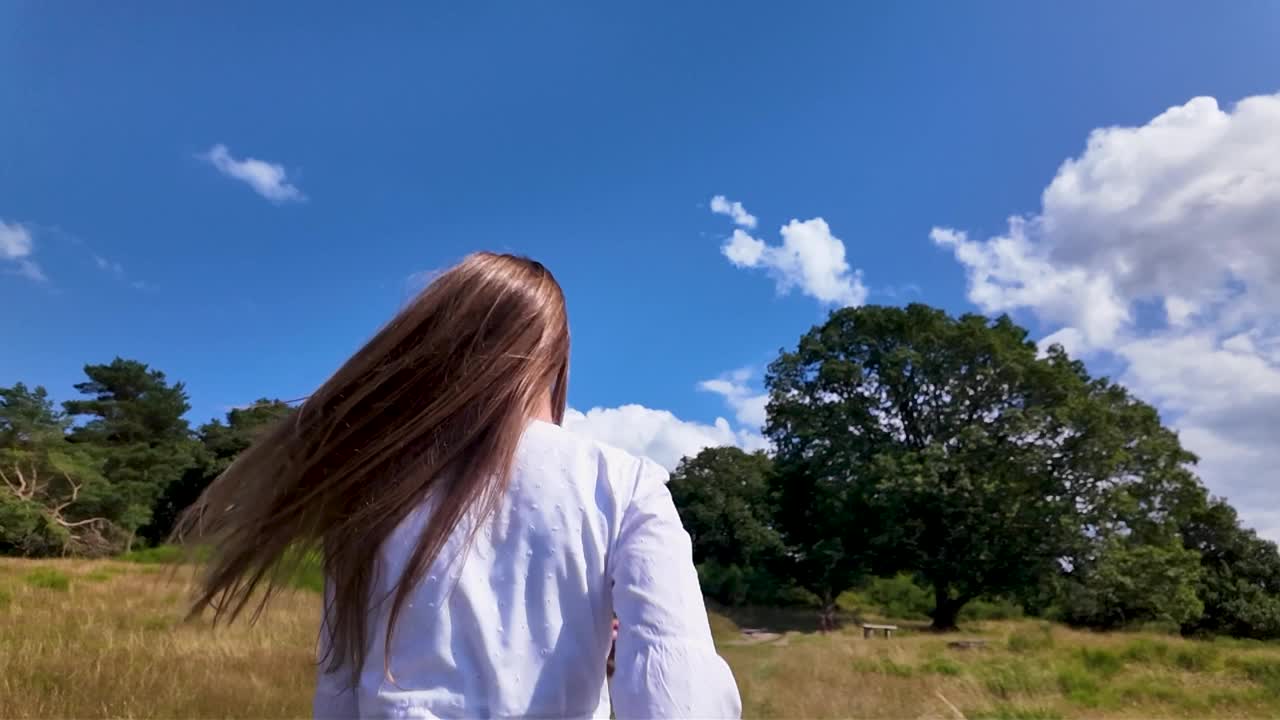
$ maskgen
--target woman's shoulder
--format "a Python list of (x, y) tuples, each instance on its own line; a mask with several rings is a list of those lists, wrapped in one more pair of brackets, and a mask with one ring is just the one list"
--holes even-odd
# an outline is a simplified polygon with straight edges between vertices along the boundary
[(568, 465), (592, 470), (613, 480), (628, 484), (639, 476), (661, 474), (663, 483), (666, 479), (666, 470), (649, 459), (555, 424), (535, 420), (527, 429), (521, 444), (521, 453), (530, 459), (555, 457), (562, 466)]

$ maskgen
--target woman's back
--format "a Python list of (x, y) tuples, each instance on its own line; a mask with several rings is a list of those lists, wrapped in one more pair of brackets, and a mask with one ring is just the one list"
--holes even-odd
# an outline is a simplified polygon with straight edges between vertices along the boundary
[(618, 717), (737, 717), (741, 707), (731, 673), (714, 651), (687, 537), (665, 487), (666, 472), (654, 464), (582, 438), (547, 422), (532, 422), (520, 440), (506, 494), (495, 511), (475, 532), (468, 552), (465, 547), (472, 527), (467, 519), (452, 534), (423, 581), (413, 588), (398, 618), (390, 652), (384, 647), (389, 602), (375, 602), (392, 591), (432, 511), (427, 506), (413, 511), (382, 546), (380, 576), (375, 580), (368, 635), (372, 644), (355, 693), (343, 689), (350, 678), (347, 672), (321, 673), (316, 693), (316, 717), (608, 717), (610, 705), (604, 674), (614, 612), (620, 620), (612, 698)]

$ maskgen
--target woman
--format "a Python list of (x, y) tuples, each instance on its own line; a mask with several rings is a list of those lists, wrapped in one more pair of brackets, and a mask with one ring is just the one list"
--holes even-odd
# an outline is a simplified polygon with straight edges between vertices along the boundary
[[(180, 525), (184, 536), (214, 550), (192, 610), (232, 620), (252, 602), (255, 616), (296, 565), (317, 550), (323, 557), (326, 585), (314, 712), (317, 717), (608, 717), (611, 697), (617, 718), (738, 716), (741, 704), (730, 670), (715, 652), (686, 534), (667, 491), (665, 470), (649, 462), (572, 434), (559, 426), (566, 408), (569, 337), (563, 293), (549, 271), (536, 261), (480, 252), (440, 276), (330, 378), (292, 416), (270, 430), (211, 485)], [(614, 612), (619, 620), (613, 681), (606, 690), (605, 672)]]

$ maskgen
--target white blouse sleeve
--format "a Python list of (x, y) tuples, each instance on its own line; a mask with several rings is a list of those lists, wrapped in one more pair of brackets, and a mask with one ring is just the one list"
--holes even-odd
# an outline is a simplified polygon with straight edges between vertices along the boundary
[[(329, 634), (327, 612), (323, 611), (319, 638), (317, 679), (313, 702), (313, 719), (318, 720), (348, 720), (359, 718), (357, 698), (357, 688), (352, 687), (350, 671), (341, 668), (336, 672), (327, 672), (328, 663), (327, 650), (329, 643)], [(331, 593), (327, 579), (325, 585), (325, 608), (329, 607), (331, 600)]]
[(733, 675), (714, 647), (705, 606), (693, 561), (690, 538), (682, 525), (666, 485), (667, 472), (650, 461), (641, 461), (632, 502), (623, 510), (618, 538), (610, 561), (614, 609), (619, 619), (615, 671), (610, 689), (617, 718), (739, 718), (742, 702)]

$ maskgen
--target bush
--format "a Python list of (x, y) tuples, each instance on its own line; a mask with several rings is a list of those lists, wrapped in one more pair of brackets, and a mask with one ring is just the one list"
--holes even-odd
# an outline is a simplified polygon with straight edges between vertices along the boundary
[(186, 553), (183, 548), (172, 545), (161, 545), (155, 547), (142, 549), (123, 554), (119, 559), (126, 562), (142, 564), (175, 564), (185, 560)]
[(70, 584), (70, 578), (63, 572), (50, 568), (35, 568), (24, 577), (26, 582), (33, 587), (63, 592), (68, 591)]
[(817, 601), (812, 594), (788, 584), (766, 569), (754, 567), (742, 568), (736, 565), (723, 566), (712, 559), (697, 566), (700, 584), (704, 594), (725, 606), (734, 607), (748, 605), (773, 606), (813, 605)]
[(931, 591), (917, 584), (910, 574), (900, 574), (894, 577), (873, 579), (855, 595), (867, 608), (884, 617), (906, 620), (923, 620), (928, 619), (933, 608), (934, 600)]
[(1134, 624), (1128, 628), (1130, 631), (1173, 636), (1181, 635), (1181, 625), (1170, 620), (1153, 620)]
[(1116, 629), (1137, 623), (1150, 622), (1179, 626), (1192, 623), (1202, 616), (1205, 606), (1196, 593), (1202, 573), (1199, 554), (1180, 545), (1130, 545), (1120, 539), (1112, 539), (1104, 544), (1098, 557), (1090, 566), (1081, 569), (1073, 579), (1065, 584), (1061, 605), (1063, 619), (1069, 623), (1105, 629)]
[(960, 613), (960, 620), (981, 621), (1017, 619), (1024, 616), (1023, 608), (1015, 602), (1001, 598), (979, 599), (967, 603)]

